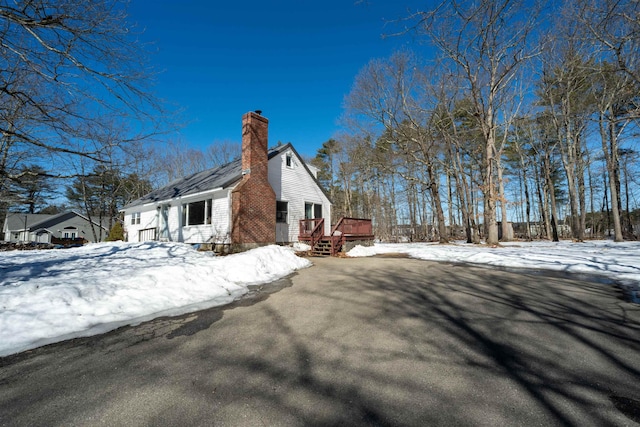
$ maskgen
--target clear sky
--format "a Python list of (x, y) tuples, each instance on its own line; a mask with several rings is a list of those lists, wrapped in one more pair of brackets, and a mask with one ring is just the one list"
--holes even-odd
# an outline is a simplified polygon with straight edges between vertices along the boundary
[(398, 32), (402, 25), (387, 22), (409, 15), (420, 2), (409, 0), (397, 2), (386, 0), (327, 0), (323, 1), (293, 0), (256, 1), (158, 0), (154, 1), (132, 0), (129, 10), (130, 20), (144, 31), (140, 39), (153, 42), (152, 66), (161, 71), (155, 89), (156, 95), (185, 109), (184, 117), (187, 121), (178, 136), (191, 146), (201, 148), (218, 141), (241, 141), (241, 117), (245, 112), (260, 109), (270, 121), (270, 146), (280, 142), (292, 142), (302, 155), (313, 156), (318, 148), (336, 133), (345, 95), (349, 92), (357, 73), (370, 59), (388, 56), (395, 50), (412, 43), (411, 36), (383, 38), (382, 34)]

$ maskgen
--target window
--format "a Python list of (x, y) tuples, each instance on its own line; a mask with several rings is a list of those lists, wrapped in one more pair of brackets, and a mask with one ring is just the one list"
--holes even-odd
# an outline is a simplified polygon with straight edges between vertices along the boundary
[(286, 166), (290, 168), (293, 167), (292, 156), (292, 154), (291, 153), (287, 153), (285, 157), (286, 161)]
[(183, 226), (211, 224), (211, 202), (207, 199), (202, 201), (194, 202), (182, 205), (183, 213)]
[(276, 204), (276, 222), (279, 223), (287, 223), (288, 207), (288, 202), (284, 201), (277, 201)]
[(131, 218), (131, 225), (140, 224), (141, 218), (141, 213), (139, 212), (133, 212)]
[(77, 229), (74, 227), (69, 226), (64, 228), (64, 238), (67, 239), (75, 239), (77, 234)]
[(307, 202), (306, 204), (305, 202), (305, 219), (317, 219), (322, 218), (322, 205), (320, 204), (315, 204)]

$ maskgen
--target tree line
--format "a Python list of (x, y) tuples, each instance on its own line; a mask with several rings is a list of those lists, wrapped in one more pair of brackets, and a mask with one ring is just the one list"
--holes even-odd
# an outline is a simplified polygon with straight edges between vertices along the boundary
[(371, 60), (358, 74), (345, 102), (345, 133), (322, 145), (313, 161), (335, 201), (335, 215), (372, 217), (380, 238), (441, 241), (464, 237), (469, 243), (485, 239), (489, 245), (515, 237), (557, 239), (564, 236), (578, 240), (609, 235), (616, 241), (638, 238), (640, 215), (638, 207), (638, 127), (640, 116), (640, 3), (631, 0), (548, 3), (506, 0), (444, 1), (433, 9), (415, 12), (401, 21), (417, 42), (414, 49), (397, 52), (388, 58)]
[[(611, 234), (616, 241), (638, 237), (638, 133), (640, 85), (640, 3), (633, 0), (593, 0), (554, 2), (515, 0), (454, 0), (414, 12), (396, 22), (416, 44), (387, 58), (371, 60), (360, 72), (345, 100), (344, 133), (322, 145), (313, 161), (334, 202), (334, 215), (372, 217), (380, 238), (445, 241), (461, 237), (472, 243), (484, 238), (489, 245), (513, 237), (558, 239), (567, 236), (579, 240)], [(153, 69), (148, 66), (148, 48), (137, 40), (136, 28), (127, 21), (126, 2), (119, 0), (0, 0), (0, 214), (10, 207), (29, 212), (54, 212), (71, 207), (112, 224), (122, 205), (169, 181), (234, 159), (239, 144), (219, 141), (206, 152), (189, 148), (184, 141), (163, 142), (176, 126), (175, 112), (152, 95)]]

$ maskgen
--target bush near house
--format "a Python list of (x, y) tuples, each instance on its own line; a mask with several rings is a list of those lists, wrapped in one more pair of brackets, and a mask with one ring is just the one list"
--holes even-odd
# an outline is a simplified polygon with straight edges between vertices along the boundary
[(124, 229), (122, 225), (119, 221), (116, 221), (115, 223), (109, 232), (108, 237), (107, 235), (106, 241), (123, 241), (125, 240), (124, 235)]

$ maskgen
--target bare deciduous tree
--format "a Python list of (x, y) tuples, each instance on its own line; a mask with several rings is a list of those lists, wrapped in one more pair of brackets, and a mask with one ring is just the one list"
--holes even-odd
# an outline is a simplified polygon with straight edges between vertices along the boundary
[(444, 58), (454, 64), (464, 82), (472, 108), (471, 112), (482, 132), (484, 143), (483, 170), (484, 220), (487, 231), (486, 242), (490, 244), (498, 244), (498, 233), (496, 215), (496, 206), (498, 199), (498, 189), (496, 180), (498, 149), (497, 142), (501, 108), (506, 96), (510, 95), (510, 83), (517, 74), (519, 67), (533, 55), (528, 46), (528, 38), (536, 23), (536, 10), (527, 10), (525, 1), (503, 0), (457, 1), (444, 1), (430, 11), (421, 11), (414, 16), (418, 21), (417, 29), (426, 35), (439, 50)]
[[(126, 2), (119, 0), (0, 0), (0, 132), (2, 136), (2, 159), (20, 152), (32, 152), (50, 157), (48, 174), (66, 175), (57, 161), (72, 163), (74, 159), (83, 158), (106, 163), (112, 155), (114, 148), (132, 143), (138, 144), (157, 131), (159, 124), (156, 118), (161, 111), (160, 105), (150, 94), (151, 71), (146, 65), (145, 49), (136, 39), (126, 15)], [(101, 140), (95, 136), (108, 131), (115, 123), (129, 131), (121, 132), (118, 142)], [(0, 163), (0, 178), (11, 176), (15, 171), (6, 160)]]
[(418, 64), (409, 53), (402, 52), (394, 55), (387, 61), (374, 60), (359, 74), (353, 89), (347, 99), (347, 108), (354, 114), (366, 117), (382, 128), (382, 140), (387, 149), (396, 150), (407, 160), (406, 167), (394, 170), (408, 183), (408, 203), (410, 223), (413, 229), (420, 223), (425, 225), (427, 221), (417, 221), (418, 211), (426, 205), (418, 202), (418, 188), (425, 188), (429, 194), (434, 210), (438, 239), (442, 244), (448, 241), (445, 217), (440, 196), (440, 177), (438, 169), (438, 155), (441, 151), (438, 142), (432, 119), (436, 103), (430, 96), (431, 92), (425, 85), (430, 84), (430, 80), (423, 67)]

